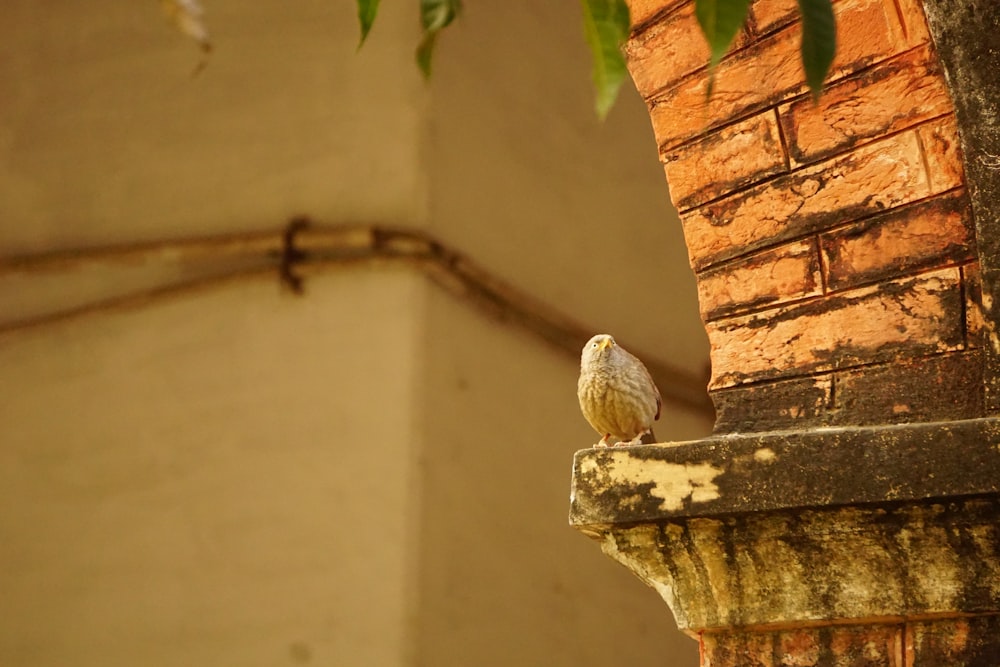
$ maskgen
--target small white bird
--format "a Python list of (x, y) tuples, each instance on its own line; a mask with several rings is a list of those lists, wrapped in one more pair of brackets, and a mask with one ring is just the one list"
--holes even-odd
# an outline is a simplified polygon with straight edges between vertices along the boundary
[(647, 369), (640, 360), (619, 346), (611, 335), (599, 334), (590, 339), (583, 349), (581, 357), (581, 369), (578, 385), (578, 399), (585, 419), (602, 437), (597, 447), (642, 444), (643, 436), (648, 434), (648, 441), (655, 442), (651, 424), (659, 418), (661, 410), (661, 396)]

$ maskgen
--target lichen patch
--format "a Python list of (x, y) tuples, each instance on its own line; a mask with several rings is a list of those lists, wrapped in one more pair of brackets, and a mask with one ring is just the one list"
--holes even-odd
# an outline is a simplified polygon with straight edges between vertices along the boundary
[[(638, 486), (652, 485), (648, 491), (649, 495), (660, 500), (659, 509), (665, 511), (680, 510), (686, 502), (694, 503), (707, 502), (719, 498), (719, 490), (714, 481), (724, 470), (707, 463), (688, 464), (674, 463), (634, 457), (627, 451), (619, 451), (602, 458), (599, 479), (605, 491), (615, 490), (628, 505), (634, 504), (634, 493)], [(580, 470), (585, 473), (596, 472), (596, 461), (590, 460), (585, 463), (588, 470)]]

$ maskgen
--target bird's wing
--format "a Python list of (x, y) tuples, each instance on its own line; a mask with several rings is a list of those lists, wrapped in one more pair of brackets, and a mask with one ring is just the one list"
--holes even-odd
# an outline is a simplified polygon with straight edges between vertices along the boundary
[(660, 393), (651, 375), (645, 365), (637, 358), (633, 356), (633, 358), (638, 365), (656, 396), (656, 412), (654, 418), (654, 422), (660, 418), (662, 405), (662, 401)]

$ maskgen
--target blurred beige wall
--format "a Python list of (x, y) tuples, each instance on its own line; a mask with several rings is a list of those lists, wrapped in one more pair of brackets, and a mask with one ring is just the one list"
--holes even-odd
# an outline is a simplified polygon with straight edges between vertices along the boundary
[[(309, 278), (304, 298), (291, 296), (273, 279), (243, 282), (133, 308), (0, 335), (0, 665), (382, 665), (696, 665), (696, 645), (678, 633), (662, 600), (566, 524), (572, 452), (597, 440), (575, 406), (576, 362), (519, 330), (485, 316), (405, 266), (361, 265)], [(604, 125), (594, 119), (578, 2), (466, 3), (465, 14), (439, 41), (434, 80), (425, 86), (411, 62), (417, 38), (416, 3), (385, 3), (369, 42), (359, 54), (352, 3), (205, 0), (216, 47), (203, 74), (191, 79), (197, 50), (164, 26), (154, 4), (10, 2), (0, 12), (0, 255), (148, 240), (274, 229), (299, 212), (328, 224), (373, 222), (425, 228), (529, 293), (593, 327), (634, 343), (641, 352), (701, 373), (708, 357), (678, 222), (672, 214), (644, 108), (630, 89)], [(183, 276), (185, 267), (146, 265), (6, 276), (0, 283), (0, 323)], [(657, 428), (660, 439), (689, 439), (709, 431), (707, 419), (669, 407)]]
[(417, 325), (424, 286), (408, 274), (391, 272), (326, 278), (307, 299), (280, 298), (272, 284), (247, 284), (122, 315), (110, 315), (0, 341), (2, 447), (0, 451), (0, 665), (275, 665), (309, 654), (321, 665), (400, 665), (405, 663), (414, 535), (419, 520), (412, 462)]

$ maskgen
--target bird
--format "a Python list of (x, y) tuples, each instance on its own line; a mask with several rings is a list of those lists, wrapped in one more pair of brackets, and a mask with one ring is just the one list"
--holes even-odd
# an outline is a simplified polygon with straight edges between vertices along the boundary
[(640, 360), (617, 344), (611, 335), (599, 334), (592, 337), (582, 349), (580, 375), (578, 383), (578, 398), (583, 415), (588, 422), (602, 437), (595, 447), (631, 446), (655, 441), (651, 424), (660, 418), (662, 402), (660, 394), (648, 370)]

